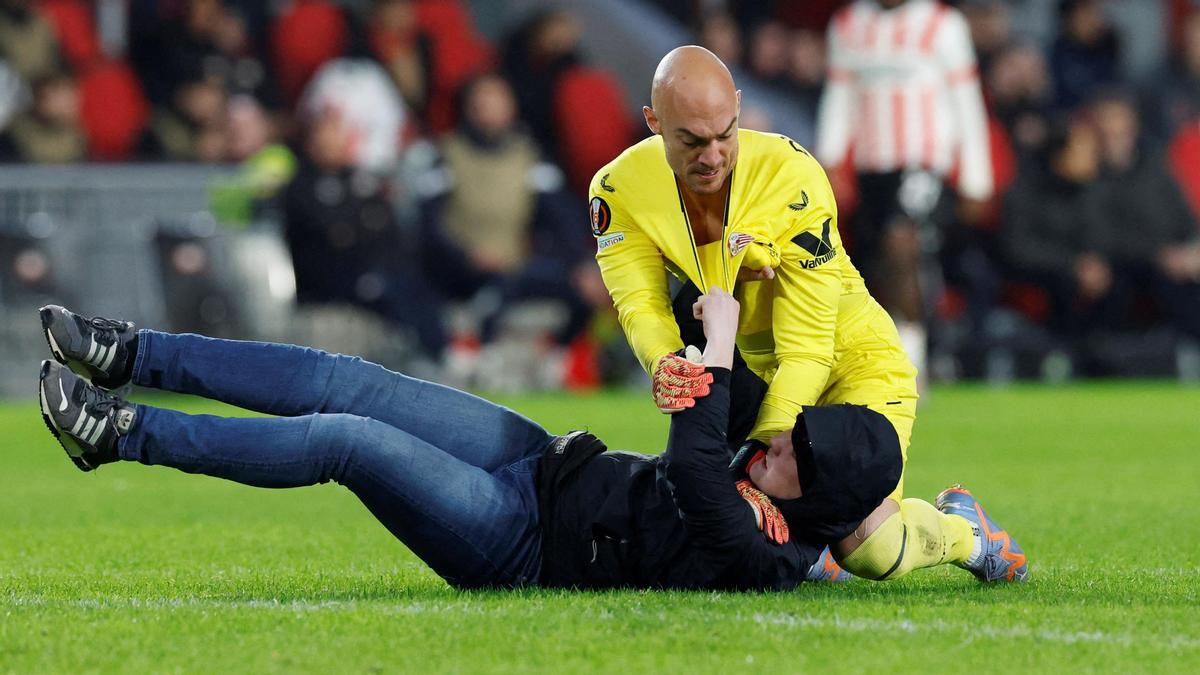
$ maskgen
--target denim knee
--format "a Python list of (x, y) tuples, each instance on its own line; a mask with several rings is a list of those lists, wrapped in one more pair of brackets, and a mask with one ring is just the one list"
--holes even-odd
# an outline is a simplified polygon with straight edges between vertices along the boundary
[(370, 401), (382, 393), (390, 391), (391, 380), (389, 376), (395, 375), (377, 365), (356, 356), (328, 353), (323, 352), (320, 357), (322, 361), (320, 369), (325, 379), (323, 401), (324, 409), (345, 410)]
[(321, 483), (331, 480), (344, 485), (347, 472), (358, 458), (358, 452), (368, 452), (377, 443), (380, 435), (373, 427), (384, 423), (370, 418), (345, 413), (313, 414), (307, 431), (309, 447), (323, 448), (324, 461), (321, 466)]

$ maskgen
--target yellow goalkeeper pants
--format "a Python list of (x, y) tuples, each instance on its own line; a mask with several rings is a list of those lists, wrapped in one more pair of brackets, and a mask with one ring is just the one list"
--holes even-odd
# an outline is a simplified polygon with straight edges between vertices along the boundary
[[(839, 561), (843, 568), (856, 575), (875, 580), (898, 579), (913, 569), (963, 561), (971, 554), (974, 541), (970, 524), (961, 517), (942, 514), (931, 503), (917, 499), (903, 499), (903, 473), (895, 489), (888, 497), (899, 505), (899, 511), (888, 518), (850, 554)], [(880, 308), (863, 319), (870, 324), (869, 336), (858, 349), (847, 349), (834, 365), (829, 386), (818, 401), (819, 405), (848, 403), (866, 406), (886, 417), (896, 429), (905, 467), (916, 413), (916, 370), (906, 356), (891, 318)]]

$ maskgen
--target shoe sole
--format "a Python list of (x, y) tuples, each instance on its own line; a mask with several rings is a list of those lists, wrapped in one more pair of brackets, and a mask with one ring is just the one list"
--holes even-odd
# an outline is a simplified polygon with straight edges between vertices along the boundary
[(43, 329), (43, 335), (52, 354), (57, 362), (65, 366), (69, 366), (68, 359), (55, 340), (49, 325), (53, 318), (53, 312), (46, 308), (40, 310), (40, 316)]
[(44, 361), (40, 372), (38, 392), (41, 416), (45, 425), (66, 453), (71, 461), (82, 471), (87, 472), (94, 469), (83, 461), (81, 457), (71, 453), (73, 448), (81, 455), (85, 449), (68, 435), (64, 434), (54, 421), (52, 416), (47, 394), (45, 390), (46, 382), (46, 377), (49, 373), (50, 367), (50, 361)]

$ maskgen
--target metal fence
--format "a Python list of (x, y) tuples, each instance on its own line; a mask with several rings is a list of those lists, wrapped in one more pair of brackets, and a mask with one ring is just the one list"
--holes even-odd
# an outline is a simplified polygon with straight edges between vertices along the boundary
[[(169, 325), (170, 298), (161, 263), (163, 227), (182, 229), (217, 243), (204, 252), (214, 277), (229, 285), (228, 294), (245, 295), (248, 287), (270, 290), (271, 284), (237, 284), (245, 269), (266, 275), (282, 266), (290, 276), (290, 265), (278, 236), (271, 232), (251, 232), (230, 237), (222, 233), (209, 213), (209, 189), (214, 181), (230, 176), (234, 169), (186, 165), (93, 165), (57, 167), (20, 166), (0, 167), (0, 257), (4, 262), (0, 283), (0, 393), (20, 395), (45, 351), (36, 319), (36, 308), (47, 301), (83, 308), (89, 313), (131, 319), (143, 325)], [(290, 304), (291, 298), (285, 282), (281, 300)]]
[(236, 183), (236, 169), (187, 165), (89, 165), (60, 167), (0, 166), (0, 397), (30, 398), (37, 364), (48, 355), (35, 310), (45, 303), (61, 304), (94, 315), (131, 320), (141, 326), (235, 338), (295, 342), (328, 350), (357, 354), (391, 367), (432, 377), (438, 375), (418, 354), (412, 337), (371, 313), (344, 305), (296, 305), (293, 266), (277, 222), (265, 221), (246, 226), (219, 227), (211, 212), (212, 195)]

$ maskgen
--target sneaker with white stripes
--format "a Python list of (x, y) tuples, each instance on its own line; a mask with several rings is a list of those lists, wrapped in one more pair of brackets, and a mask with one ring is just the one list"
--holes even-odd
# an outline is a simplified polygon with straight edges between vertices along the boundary
[(136, 349), (137, 332), (132, 323), (99, 318), (85, 318), (57, 305), (46, 305), (39, 310), (45, 338), (55, 359), (97, 385), (107, 389), (115, 389), (129, 382)]
[(132, 405), (88, 382), (61, 365), (47, 360), (42, 362), (39, 380), (39, 400), (42, 417), (47, 427), (66, 451), (69, 457), (81, 471), (93, 471), (98, 465), (118, 461), (117, 442), (122, 434), (128, 433), (136, 418), (136, 410)]

